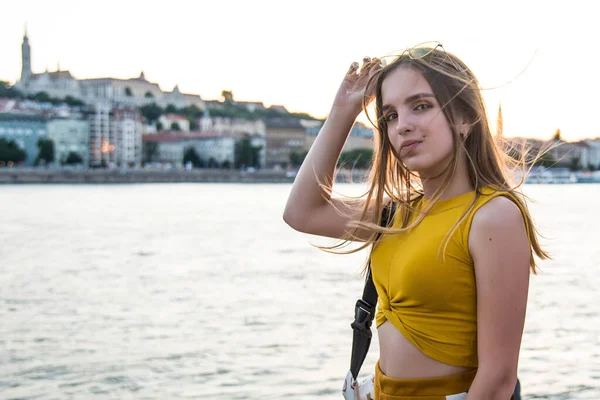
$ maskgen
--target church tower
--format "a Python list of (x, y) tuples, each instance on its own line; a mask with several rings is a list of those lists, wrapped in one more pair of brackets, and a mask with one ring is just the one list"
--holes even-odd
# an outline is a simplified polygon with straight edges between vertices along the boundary
[(30, 79), (32, 74), (31, 65), (31, 50), (28, 39), (26, 26), (23, 38), (22, 47), (22, 68), (20, 80), (21, 84), (27, 84)]
[(501, 138), (502, 138), (504, 134), (503, 129), (503, 118), (501, 104), (499, 104), (497, 118), (496, 137)]

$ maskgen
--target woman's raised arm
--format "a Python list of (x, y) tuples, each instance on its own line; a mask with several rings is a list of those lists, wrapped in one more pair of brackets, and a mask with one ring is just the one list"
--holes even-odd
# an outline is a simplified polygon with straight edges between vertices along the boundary
[[(283, 217), (285, 222), (296, 230), (306, 233), (335, 238), (347, 238), (349, 232), (354, 231), (347, 226), (351, 220), (360, 218), (361, 211), (353, 211), (340, 199), (332, 199), (327, 191), (320, 184), (332, 184), (337, 162), (351, 129), (362, 109), (362, 104), (365, 94), (365, 89), (369, 79), (379, 66), (379, 60), (365, 58), (362, 68), (358, 71), (359, 63), (353, 63), (346, 75), (337, 93), (330, 113), (305, 159), (296, 177), (286, 205)], [(368, 238), (368, 232), (363, 232), (359, 230), (353, 234), (357, 240)]]

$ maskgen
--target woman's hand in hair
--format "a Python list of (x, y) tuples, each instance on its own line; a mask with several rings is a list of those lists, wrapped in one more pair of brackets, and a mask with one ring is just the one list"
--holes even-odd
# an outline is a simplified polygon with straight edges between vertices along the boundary
[(333, 104), (333, 108), (340, 109), (344, 109), (353, 111), (357, 114), (361, 112), (365, 97), (370, 100), (372, 97), (371, 89), (367, 90), (368, 83), (373, 76), (381, 67), (380, 60), (376, 58), (372, 59), (368, 57), (364, 57), (362, 67), (356, 62), (352, 63), (339, 88)]

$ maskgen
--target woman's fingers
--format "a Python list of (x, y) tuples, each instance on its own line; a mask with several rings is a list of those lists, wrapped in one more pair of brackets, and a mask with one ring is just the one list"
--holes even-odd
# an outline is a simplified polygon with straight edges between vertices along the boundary
[(358, 70), (359, 66), (359, 63), (357, 62), (353, 62), (350, 66), (350, 67), (348, 71), (349, 75), (350, 73), (354, 73)]
[(364, 91), (369, 80), (381, 67), (380, 59), (376, 58), (372, 58), (365, 56), (362, 61), (363, 61), (362, 66), (357, 62), (353, 62), (350, 66), (345, 80), (349, 86), (349, 92)]
[(372, 59), (369, 67), (369, 76), (373, 76), (378, 70), (382, 68), (381, 61), (381, 60), (377, 58), (373, 58), (375, 59)]
[(358, 73), (358, 79), (365, 82), (369, 79), (381, 68), (380, 61), (377, 57), (372, 59), (369, 57), (363, 57), (363, 64)]
[(363, 74), (370, 77), (371, 76), (381, 67), (381, 63), (380, 59), (376, 58), (364, 57), (363, 60), (363, 64), (361, 68), (361, 75)]
[[(372, 59), (366, 55), (363, 59), (363, 63), (361, 68), (361, 71), (366, 71), (379, 62), (378, 58)], [(357, 71), (360, 66), (361, 65), (357, 62), (355, 61), (350, 65), (349, 72), (353, 72)]]
[(360, 74), (363, 75), (364, 73), (369, 71), (373, 64), (371, 57), (367, 56), (363, 57), (363, 63), (361, 68), (360, 69)]

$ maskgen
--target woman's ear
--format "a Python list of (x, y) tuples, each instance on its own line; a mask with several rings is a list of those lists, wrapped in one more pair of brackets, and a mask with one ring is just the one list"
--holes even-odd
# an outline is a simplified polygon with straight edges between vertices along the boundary
[(465, 122), (461, 122), (458, 126), (459, 126), (458, 132), (459, 131), (461, 138), (466, 139), (470, 133), (473, 127), (473, 124)]

